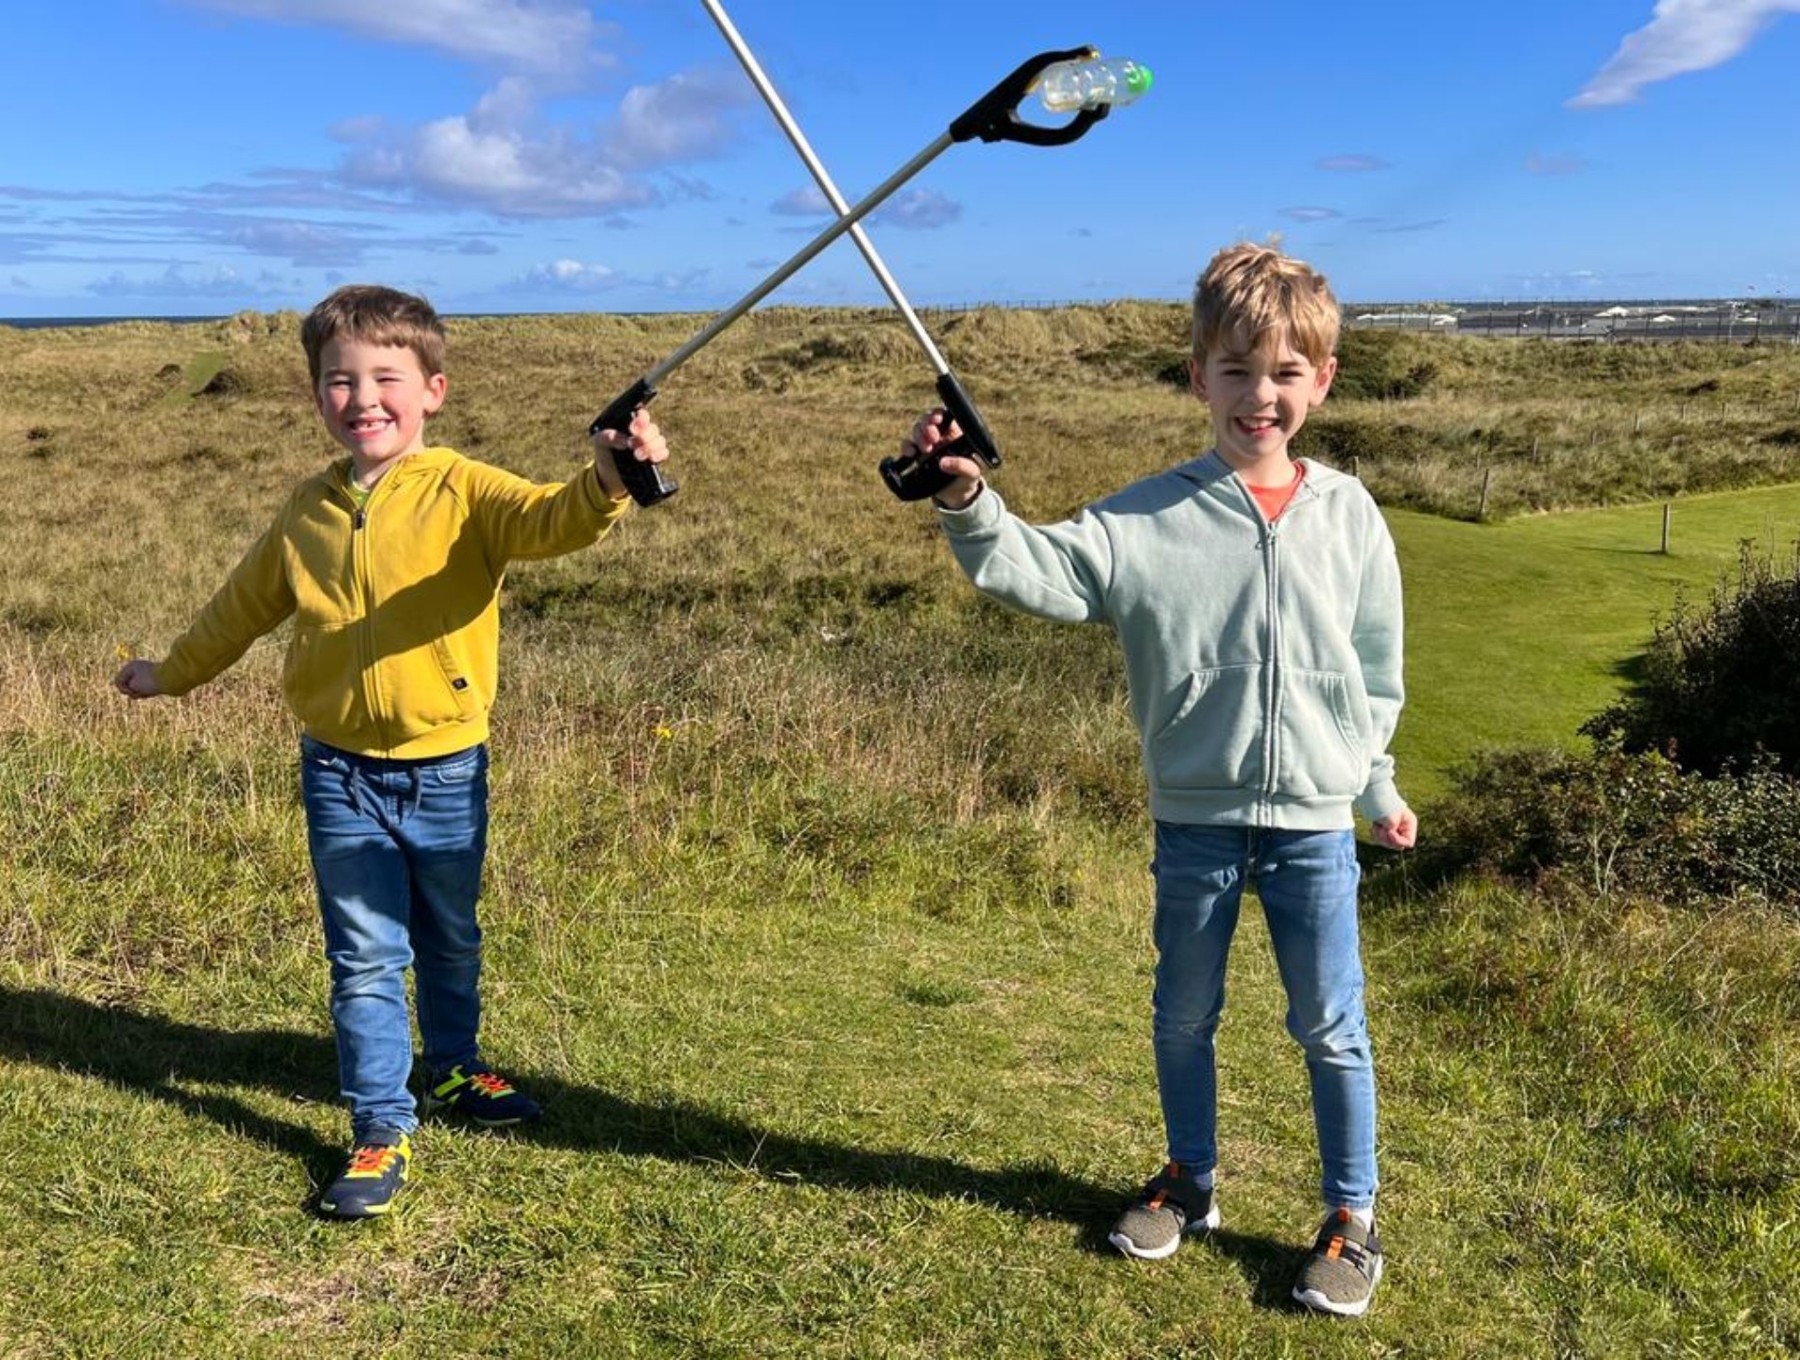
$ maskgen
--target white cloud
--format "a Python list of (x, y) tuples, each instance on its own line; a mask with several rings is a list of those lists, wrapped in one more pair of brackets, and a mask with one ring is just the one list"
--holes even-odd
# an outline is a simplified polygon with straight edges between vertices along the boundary
[(778, 215), (793, 216), (825, 216), (834, 215), (834, 209), (822, 191), (815, 184), (795, 189), (783, 195), (771, 204), (770, 211)]
[(1321, 158), (1317, 163), (1317, 168), (1334, 172), (1369, 172), (1390, 169), (1389, 163), (1377, 157), (1370, 155), (1349, 153), (1332, 155)]
[(687, 292), (700, 285), (710, 273), (704, 268), (679, 273), (669, 272), (643, 277), (636, 277), (621, 273), (607, 266), (570, 259), (560, 259), (534, 266), (516, 278), (515, 283), (522, 289), (541, 294), (588, 295), (620, 287), (650, 288), (666, 292)]
[(597, 146), (561, 130), (535, 140), (519, 129), (479, 126), (471, 117), (455, 115), (400, 134), (397, 140), (353, 151), (340, 167), (343, 178), (354, 186), (396, 192), (511, 217), (565, 217), (611, 212), (655, 203), (657, 195), (650, 186), (627, 178), (619, 169), (607, 164)]
[(374, 5), (365, 0), (185, 0), (190, 4), (256, 19), (329, 27), (374, 40), (424, 46), (499, 70), (503, 74), (472, 109), (410, 126), (365, 113), (343, 118), (330, 127), (330, 136), (347, 146), (334, 178), (343, 186), (381, 196), (383, 209), (402, 207), (407, 199), (518, 218), (603, 217), (676, 198), (708, 196), (706, 185), (669, 175), (667, 189), (646, 182), (642, 173), (718, 156), (738, 137), (730, 113), (755, 98), (748, 80), (727, 67), (685, 72), (625, 90), (612, 117), (591, 124), (554, 123), (539, 116), (542, 98), (578, 87), (572, 79), (617, 64), (595, 44), (616, 38), (617, 26), (599, 23), (579, 0), (408, 0), (404, 5)]
[(1567, 104), (1572, 108), (1595, 108), (1633, 102), (1645, 86), (1683, 74), (1704, 70), (1725, 63), (1749, 45), (1764, 27), (1782, 13), (1800, 12), (1800, 0), (1658, 0), (1650, 24), (1626, 36), (1612, 57)]
[[(962, 206), (939, 192), (916, 188), (897, 195), (875, 211), (872, 220), (893, 228), (916, 230), (937, 229), (960, 219)], [(822, 191), (815, 186), (805, 186), (784, 194), (770, 205), (770, 211), (778, 215), (835, 218), (837, 213)]]
[[(338, 124), (333, 135), (353, 148), (341, 162), (340, 175), (351, 186), (488, 211), (505, 217), (546, 218), (603, 215), (662, 202), (662, 194), (635, 172), (655, 166), (707, 157), (721, 152), (737, 135), (722, 114), (749, 96), (745, 82), (704, 75), (678, 75), (658, 85), (634, 87), (622, 100), (618, 117), (590, 132), (539, 123), (531, 85), (521, 77), (504, 78), (469, 111), (408, 129), (365, 118)], [(678, 192), (703, 197), (703, 186), (686, 184)]]
[(541, 291), (588, 293), (599, 291), (616, 285), (621, 281), (616, 272), (607, 266), (568, 259), (561, 259), (532, 267), (519, 277), (518, 283), (526, 288)]
[(897, 195), (876, 212), (875, 219), (885, 225), (908, 230), (929, 230), (945, 226), (960, 218), (962, 211), (960, 204), (935, 191), (920, 189), (913, 189)]
[(161, 275), (146, 279), (132, 279), (117, 270), (86, 285), (85, 291), (99, 297), (233, 299), (248, 296), (263, 298), (292, 296), (297, 286), (296, 281), (282, 278), (269, 271), (261, 271), (253, 280), (226, 265), (195, 275), (189, 274), (179, 263), (169, 266)]
[(246, 222), (227, 231), (224, 237), (250, 254), (287, 257), (294, 265), (346, 265), (354, 263), (362, 256), (363, 244), (332, 228), (299, 221), (258, 220)]
[(408, 0), (401, 4), (371, 4), (364, 0), (188, 0), (191, 4), (260, 19), (339, 28), (371, 39), (429, 47), (476, 62), (545, 75), (570, 75), (588, 65), (612, 65), (611, 58), (593, 50), (597, 38), (611, 35), (611, 27), (596, 24), (587, 5), (569, 0)]
[(709, 277), (711, 272), (706, 266), (695, 269), (677, 272), (671, 271), (660, 272), (642, 281), (662, 291), (670, 293), (685, 293), (699, 288)]
[(1294, 206), (1280, 209), (1281, 215), (1298, 222), (1313, 222), (1335, 219), (1342, 216), (1340, 211), (1329, 207), (1317, 206)]
[(719, 154), (735, 140), (735, 132), (725, 114), (748, 103), (753, 90), (738, 73), (718, 70), (680, 73), (658, 84), (630, 88), (622, 99), (618, 115), (605, 131), (603, 139), (610, 162), (627, 169), (704, 159)]

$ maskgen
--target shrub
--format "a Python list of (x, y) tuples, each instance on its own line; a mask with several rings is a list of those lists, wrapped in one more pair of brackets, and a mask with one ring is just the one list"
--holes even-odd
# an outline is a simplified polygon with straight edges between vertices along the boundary
[(1346, 465), (1353, 459), (1373, 463), (1430, 463), (1443, 445), (1415, 425), (1331, 411), (1328, 407), (1313, 418), (1302, 432), (1296, 450), (1338, 466)]
[(1338, 347), (1339, 369), (1332, 391), (1339, 397), (1379, 400), (1402, 400), (1422, 396), (1438, 380), (1439, 368), (1433, 358), (1426, 357), (1419, 337), (1352, 327), (1341, 334)]
[(1581, 730), (1603, 742), (1616, 741), (1626, 752), (1664, 751), (1685, 769), (1711, 774), (1746, 766), (1765, 752), (1777, 768), (1790, 775), (1800, 773), (1800, 668), (1792, 664), (1800, 649), (1800, 563), (1783, 575), (1745, 543), (1736, 575), (1720, 580), (1707, 607), (1699, 610), (1679, 596), (1669, 617), (1656, 628), (1639, 683), (1625, 697), (1590, 720)]
[(1535, 887), (1688, 906), (1727, 900), (1756, 900), (1793, 912), (1800, 901), (1800, 784), (1762, 756), (1739, 772), (1710, 778), (1679, 767), (1657, 752), (1630, 752), (1605, 742), (1587, 755), (1552, 749), (1494, 752), (1478, 757), (1454, 774), (1454, 792), (1435, 813), (1434, 870), (1453, 872), (1475, 868)]

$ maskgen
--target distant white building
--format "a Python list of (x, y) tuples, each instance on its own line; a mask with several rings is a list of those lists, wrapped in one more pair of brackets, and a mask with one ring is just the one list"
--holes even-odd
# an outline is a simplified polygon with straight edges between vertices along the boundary
[(1359, 314), (1354, 318), (1359, 324), (1384, 325), (1399, 327), (1440, 327), (1457, 325), (1457, 318), (1454, 314), (1439, 312), (1385, 312)]

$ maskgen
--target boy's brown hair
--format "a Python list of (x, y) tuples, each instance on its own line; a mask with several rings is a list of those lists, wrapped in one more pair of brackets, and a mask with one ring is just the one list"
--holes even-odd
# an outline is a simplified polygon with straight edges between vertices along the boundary
[(347, 285), (334, 291), (314, 307), (302, 324), (301, 337), (314, 387), (319, 383), (322, 350), (330, 340), (346, 338), (372, 345), (406, 347), (415, 354), (427, 378), (443, 372), (446, 341), (444, 326), (437, 313), (424, 298), (379, 285)]
[(1227, 347), (1247, 354), (1287, 342), (1316, 366), (1323, 366), (1335, 351), (1340, 328), (1340, 308), (1324, 276), (1305, 263), (1268, 246), (1241, 241), (1216, 253), (1198, 280), (1194, 294), (1192, 338), (1194, 356), (1203, 362), (1210, 352)]

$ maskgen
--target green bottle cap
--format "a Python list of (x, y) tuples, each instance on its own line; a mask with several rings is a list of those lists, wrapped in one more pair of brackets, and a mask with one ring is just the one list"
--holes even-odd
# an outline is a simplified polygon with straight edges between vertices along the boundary
[(1133, 63), (1127, 79), (1127, 88), (1132, 95), (1137, 96), (1147, 91), (1152, 83), (1152, 74), (1148, 67), (1139, 64)]

